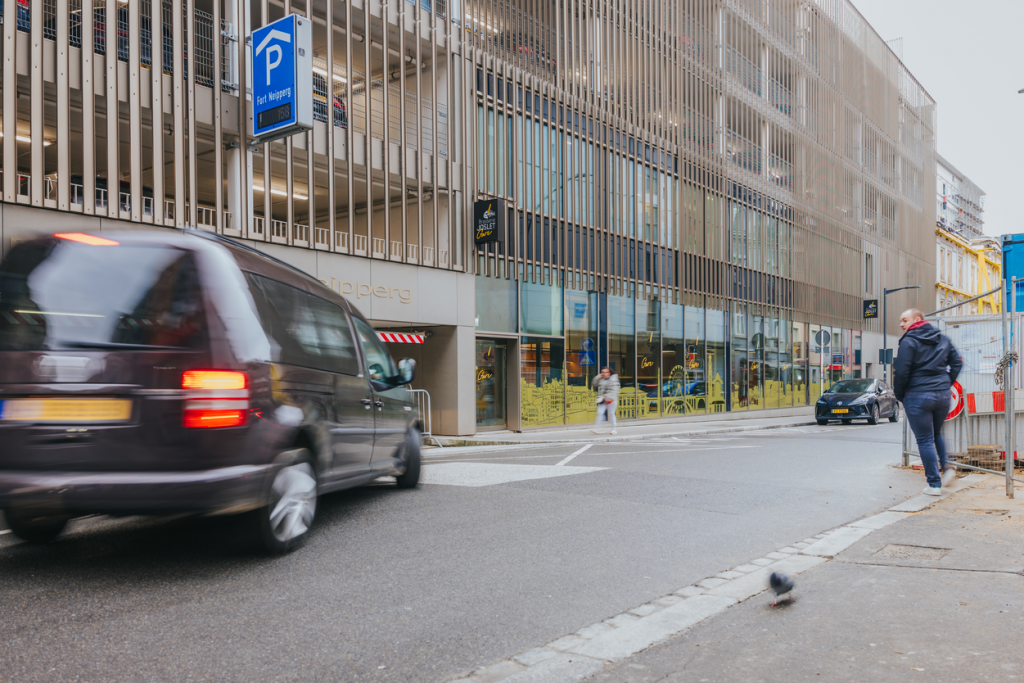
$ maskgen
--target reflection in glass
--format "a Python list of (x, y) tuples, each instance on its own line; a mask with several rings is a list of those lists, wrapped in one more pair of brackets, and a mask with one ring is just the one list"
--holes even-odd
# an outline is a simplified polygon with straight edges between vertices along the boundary
[(640, 299), (636, 301), (637, 365), (637, 405), (638, 417), (655, 417), (660, 415), (661, 356), (661, 346), (659, 318), (660, 301), (652, 299)]
[(506, 348), (504, 340), (476, 340), (476, 419), (477, 427), (505, 427), (507, 418), (505, 401), (506, 385)]
[(747, 410), (749, 402), (749, 371), (747, 357), (747, 322), (746, 318), (747, 308), (746, 304), (733, 302), (732, 307), (731, 332), (731, 352), (730, 356), (731, 366), (731, 411)]
[(726, 396), (725, 387), (727, 363), (725, 340), (726, 342), (725, 312), (709, 308), (706, 313), (706, 328), (707, 332), (706, 343), (706, 363), (708, 379), (707, 395), (708, 401), (708, 410), (712, 413), (725, 412), (726, 406)]
[(618, 418), (631, 418), (636, 416), (636, 378), (634, 366), (635, 358), (634, 315), (634, 299), (630, 296), (621, 297), (608, 295), (607, 299), (608, 303), (608, 363), (613, 373), (619, 376), (621, 388), (617, 414)]
[(523, 337), (521, 341), (521, 382), (522, 426), (527, 427), (561, 425), (564, 421), (564, 390), (563, 381), (564, 347), (562, 340), (533, 337)]
[(705, 349), (705, 311), (702, 307), (686, 306), (685, 313), (685, 364), (687, 385), (686, 389), (687, 403), (692, 413), (704, 413), (707, 405), (708, 383), (708, 378), (706, 373), (707, 361)]
[(570, 424), (595, 422), (596, 418), (596, 393), (591, 389), (593, 377), (597, 374), (598, 350), (597, 346), (598, 332), (597, 293), (590, 293), (579, 290), (566, 290), (566, 422)]
[(662, 339), (662, 369), (663, 379), (661, 384), (662, 408), (662, 415), (683, 415), (689, 413), (686, 398), (686, 354), (683, 336), (683, 306), (666, 302), (661, 305)]

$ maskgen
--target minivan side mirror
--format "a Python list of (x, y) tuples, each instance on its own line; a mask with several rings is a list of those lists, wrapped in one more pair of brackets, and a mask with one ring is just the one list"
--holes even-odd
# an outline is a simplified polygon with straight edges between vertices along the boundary
[(416, 362), (414, 359), (408, 358), (403, 358), (398, 363), (399, 373), (397, 378), (399, 386), (403, 385), (407, 385), (413, 382), (415, 378)]

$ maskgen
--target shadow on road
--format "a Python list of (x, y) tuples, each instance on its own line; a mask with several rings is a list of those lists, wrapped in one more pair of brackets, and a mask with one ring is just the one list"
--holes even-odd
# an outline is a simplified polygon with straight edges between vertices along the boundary
[(35, 583), (51, 580), (109, 583), (120, 578), (133, 581), (190, 580), (214, 579), (242, 568), (258, 568), (279, 561), (291, 563), (302, 557), (303, 551), (335, 533), (344, 533), (343, 527), (350, 518), (365, 514), (388, 498), (402, 494), (392, 486), (375, 484), (325, 495), (319, 499), (317, 518), (305, 547), (283, 558), (268, 556), (257, 547), (250, 515), (215, 517), (188, 516), (115, 518), (103, 516), (87, 517), (73, 520), (63, 534), (50, 544), (36, 545), (21, 542), (12, 535), (6, 535), (0, 548), (0, 574), (9, 585), (20, 580), (29, 580)]

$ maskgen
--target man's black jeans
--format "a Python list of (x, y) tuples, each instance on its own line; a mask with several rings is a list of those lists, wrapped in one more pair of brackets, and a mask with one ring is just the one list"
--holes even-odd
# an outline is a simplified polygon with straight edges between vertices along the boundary
[(950, 410), (950, 392), (944, 391), (910, 392), (904, 396), (903, 403), (906, 415), (916, 440), (928, 483), (930, 487), (942, 487), (941, 474), (947, 463), (947, 454), (941, 430)]

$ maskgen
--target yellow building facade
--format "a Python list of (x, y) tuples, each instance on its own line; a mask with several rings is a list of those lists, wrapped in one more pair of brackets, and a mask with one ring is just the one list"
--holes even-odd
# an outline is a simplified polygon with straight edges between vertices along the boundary
[[(989, 237), (970, 239), (940, 227), (936, 227), (937, 252), (936, 269), (936, 292), (935, 309), (939, 310), (997, 288), (1002, 278), (1000, 245), (996, 239)], [(1001, 289), (992, 294), (958, 309), (947, 311), (941, 315), (989, 314), (1001, 312)]]

